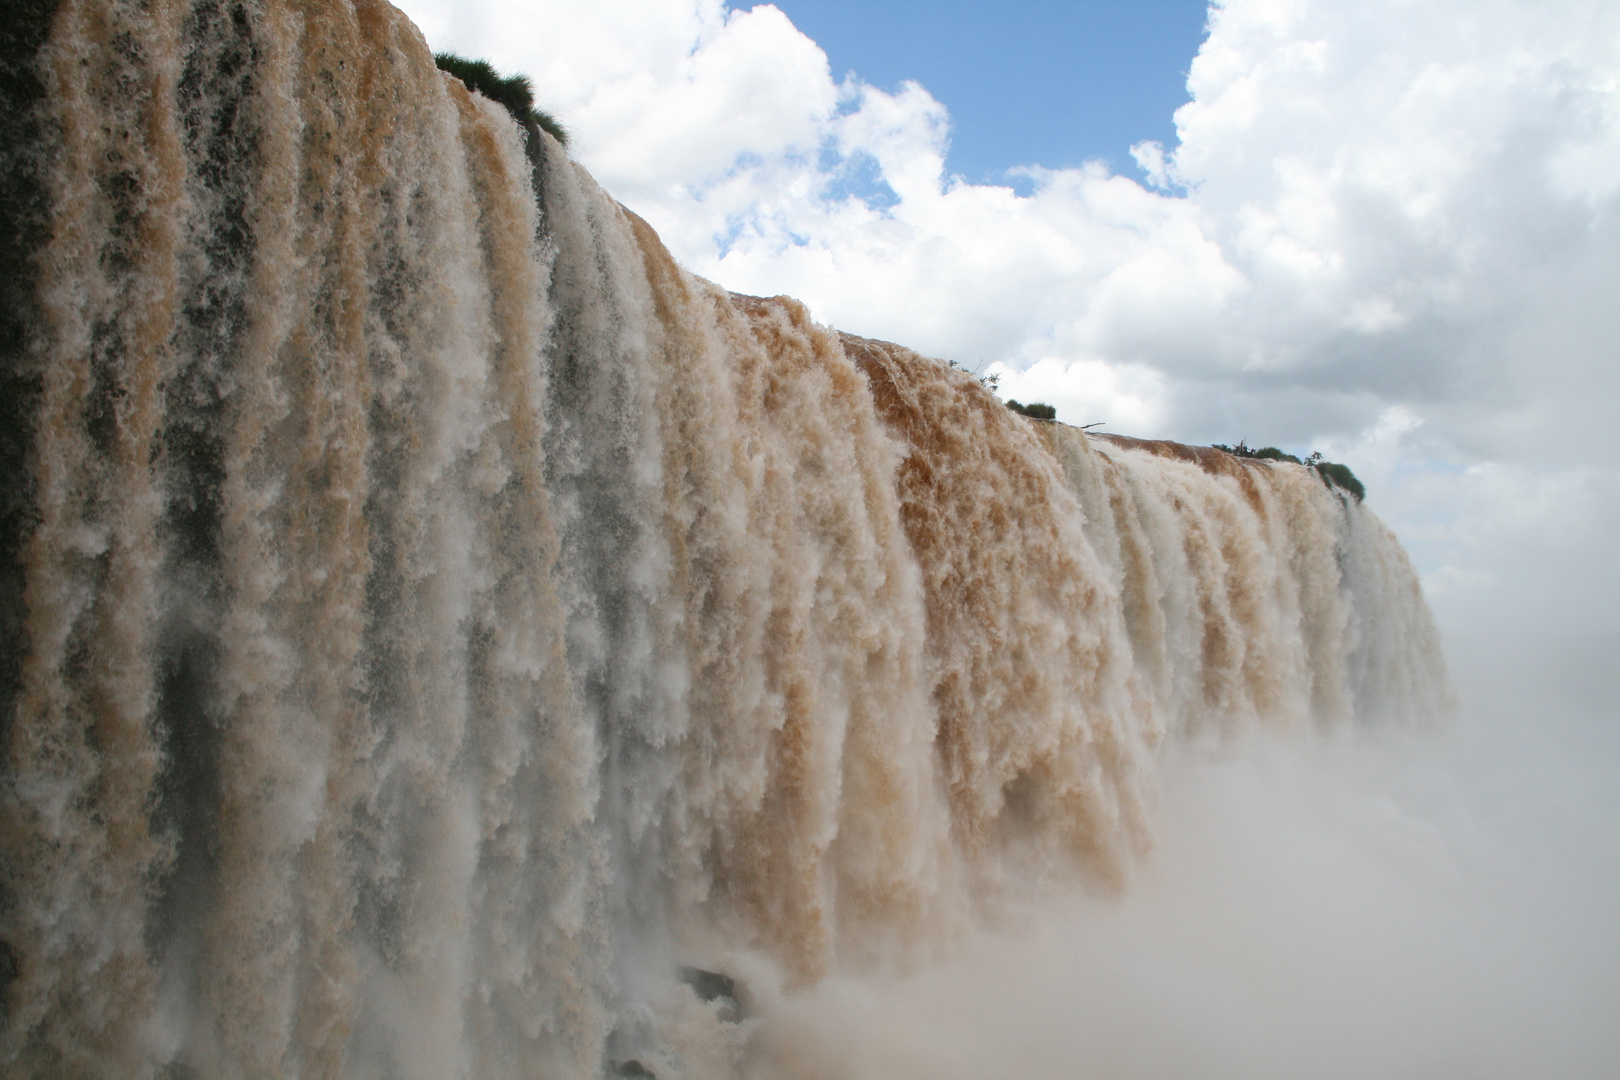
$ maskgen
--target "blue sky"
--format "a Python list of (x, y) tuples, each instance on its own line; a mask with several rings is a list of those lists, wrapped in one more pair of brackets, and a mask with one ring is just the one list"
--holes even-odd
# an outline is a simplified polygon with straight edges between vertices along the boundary
[(851, 72), (867, 83), (892, 91), (905, 80), (916, 80), (949, 109), (952, 122), (948, 169), (975, 182), (1004, 181), (1003, 170), (1016, 165), (1074, 166), (1093, 159), (1107, 161), (1116, 171), (1136, 173), (1128, 147), (1145, 139), (1174, 144), (1173, 111), (1188, 100), (1185, 78), (1205, 32), (1206, 5), (1198, 0), (1075, 0), (1067, 2), (952, 0), (780, 0), (776, 5), (826, 52), (835, 79)]

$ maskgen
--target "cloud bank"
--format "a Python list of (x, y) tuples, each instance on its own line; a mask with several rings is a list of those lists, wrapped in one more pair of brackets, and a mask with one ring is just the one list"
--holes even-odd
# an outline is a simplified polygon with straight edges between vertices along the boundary
[(1442, 618), (1610, 626), (1620, 592), (1606, 552), (1620, 518), (1620, 426), (1614, 422), (1620, 363), (1620, 7), (1597, 0), (1537, 4), (1482, 0), (1236, 0), (1210, 8), (1208, 37), (1191, 64), (1176, 146), (1136, 146), (1145, 183), (1094, 165), (1072, 169), (1017, 166), (1004, 186), (967, 183), (945, 171), (951, 117), (920, 85), (890, 93), (831, 74), (824, 53), (773, 6), (731, 11), (716, 0), (618, 0), (590, 5), (494, 0), (475, 6), (416, 0), (405, 5), (434, 45), (480, 54), (534, 77), (540, 100), (576, 132), (576, 154), (609, 190), (652, 223), (687, 266), (739, 292), (797, 295), (822, 320), (1002, 375), (1006, 395), (1054, 402), (1061, 418), (1141, 435), (1322, 449), (1366, 474), (1377, 507), (1415, 551)]

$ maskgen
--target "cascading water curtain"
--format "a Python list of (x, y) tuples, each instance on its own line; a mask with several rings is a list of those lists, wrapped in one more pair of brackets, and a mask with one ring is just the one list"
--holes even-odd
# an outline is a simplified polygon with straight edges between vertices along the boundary
[(750, 1025), (727, 965), (767, 965), (785, 986), (923, 961), (1038, 879), (1122, 888), (1145, 847), (1160, 743), (1275, 727), (1425, 718), (1448, 700), (1435, 632), (1405, 553), (1369, 511), (1298, 466), (1084, 433), (1014, 415), (965, 375), (894, 345), (837, 334), (790, 300), (736, 297), (678, 268), (647, 225), (612, 201), (554, 141), (439, 72), (420, 33), (386, 2), (27, 0), (4, 40), (4, 365), (0, 411), (0, 687), (5, 758), (0, 781), (0, 1060), (9, 1074), (38, 1076), (585, 1077), (606, 1074), (711, 1077), (746, 1068)]

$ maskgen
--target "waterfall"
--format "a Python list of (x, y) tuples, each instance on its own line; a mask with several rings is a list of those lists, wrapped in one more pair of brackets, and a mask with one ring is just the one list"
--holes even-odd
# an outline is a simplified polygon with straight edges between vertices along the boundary
[(1255, 731), (1427, 720), (1448, 701), (1436, 634), (1405, 552), (1372, 513), (1301, 466), (1083, 432), (1013, 414), (966, 374), (897, 346), (836, 333), (791, 299), (736, 296), (689, 273), (550, 138), (439, 72), (418, 30), (382, 0), (29, 0), (5, 43), (5, 347), (0, 600), (0, 942), (0, 1059), (12, 1076), (715, 1077), (746, 1065), (748, 1027), (727, 964), (769, 964), (786, 985), (923, 961), (1036, 881), (1121, 890), (1148, 847), (1161, 744)]

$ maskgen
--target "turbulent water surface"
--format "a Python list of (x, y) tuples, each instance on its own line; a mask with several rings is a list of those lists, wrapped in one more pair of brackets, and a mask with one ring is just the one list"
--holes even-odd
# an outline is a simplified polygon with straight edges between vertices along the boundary
[(755, 1067), (750, 985), (790, 995), (839, 979), (911, 970), (1037, 891), (1126, 890), (1150, 843), (1167, 748), (1262, 731), (1420, 722), (1444, 710), (1448, 696), (1434, 629), (1406, 555), (1372, 513), (1301, 466), (1083, 432), (1014, 415), (967, 375), (897, 346), (836, 333), (789, 299), (735, 296), (680, 269), (649, 227), (605, 195), (552, 139), (439, 73), (418, 30), (383, 3), (67, 0), (26, 4), (7, 40), (4, 576), (0, 578), (4, 736), (1, 1061), (11, 1076), (712, 1077)]

